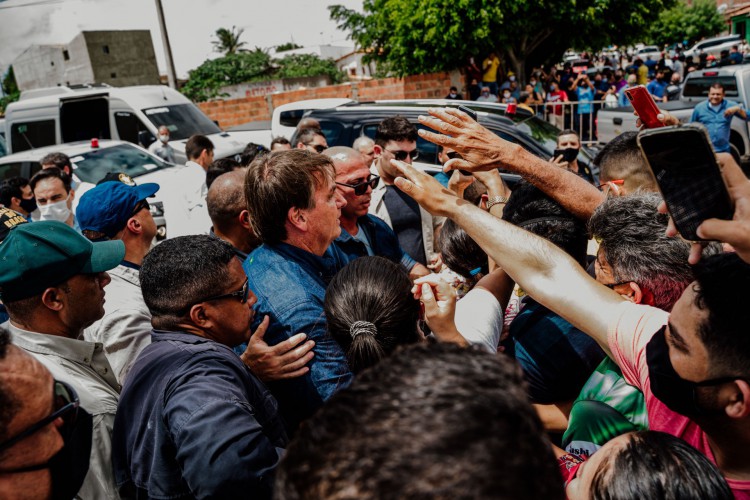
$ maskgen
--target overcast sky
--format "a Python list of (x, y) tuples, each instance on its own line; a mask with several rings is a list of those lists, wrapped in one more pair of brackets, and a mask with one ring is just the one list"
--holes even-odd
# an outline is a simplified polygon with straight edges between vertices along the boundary
[[(329, 19), (328, 5), (341, 4), (361, 11), (362, 0), (162, 0), (176, 71), (180, 78), (187, 77), (187, 71), (198, 66), (207, 59), (219, 56), (212, 49), (211, 41), (216, 30), (221, 27), (230, 28), (234, 25), (245, 30), (241, 40), (247, 42), (249, 49), (257, 46), (265, 48), (292, 41), (304, 46), (324, 44), (351, 45), (345, 33), (338, 31), (334, 22)], [(4, 74), (14, 59), (32, 44), (66, 44), (79, 32), (85, 30), (146, 29), (151, 31), (160, 72), (165, 73), (164, 55), (157, 20), (155, 0), (0, 0), (0, 74)]]

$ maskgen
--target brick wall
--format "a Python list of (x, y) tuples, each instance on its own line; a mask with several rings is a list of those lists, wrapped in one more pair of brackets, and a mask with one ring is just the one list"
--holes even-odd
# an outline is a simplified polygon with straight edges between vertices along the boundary
[(302, 100), (328, 98), (349, 98), (361, 101), (393, 99), (443, 98), (452, 84), (451, 73), (436, 73), (434, 74), (409, 76), (404, 78), (390, 78), (304, 89), (282, 92), (269, 95), (226, 100), (221, 100), (198, 103), (198, 107), (213, 120), (217, 120), (223, 129), (253, 121), (271, 120), (272, 109), (284, 104)]

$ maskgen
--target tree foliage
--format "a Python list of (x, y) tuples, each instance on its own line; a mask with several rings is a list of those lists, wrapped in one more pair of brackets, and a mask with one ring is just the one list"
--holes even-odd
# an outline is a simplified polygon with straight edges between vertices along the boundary
[(677, 4), (661, 13), (650, 31), (650, 37), (653, 43), (660, 45), (679, 43), (687, 40), (690, 45), (703, 38), (713, 36), (724, 30), (725, 24), (722, 16), (716, 8), (716, 3), (712, 0), (694, 0), (690, 6), (685, 0), (680, 0)]
[(327, 75), (334, 84), (343, 81), (344, 74), (338, 70), (333, 60), (320, 58), (316, 55), (307, 54), (295, 55), (289, 55), (280, 59), (273, 60), (265, 50), (257, 47), (253, 50), (231, 54), (215, 59), (206, 61), (199, 67), (189, 72), (189, 79), (180, 91), (193, 101), (199, 102), (225, 96), (221, 92), (221, 88), (226, 86), (250, 82), (267, 80), (275, 78), (291, 78)]
[(660, 11), (672, 4), (674, 0), (561, 0), (554, 2), (547, 0), (364, 0), (362, 13), (337, 5), (329, 7), (331, 17), (341, 29), (348, 32), (357, 45), (368, 52), (367, 60), (386, 61), (397, 75), (404, 75), (449, 70), (464, 66), (470, 56), (483, 56), (493, 51), (503, 55), (521, 77), (525, 76), (524, 63), (558, 62), (566, 48), (600, 48), (613, 42), (624, 44), (639, 41)]
[(20, 92), (14, 74), (13, 66), (10, 66), (6, 74), (2, 80), (3, 97), (0, 97), (0, 114), (4, 113), (4, 111), (7, 105), (18, 100), (20, 96)]
[(276, 52), (283, 52), (301, 48), (303, 48), (302, 46), (297, 44), (293, 42), (289, 42), (277, 46), (276, 48)]
[(288, 55), (281, 59), (275, 61), (279, 68), (275, 76), (279, 78), (295, 78), (325, 75), (329, 77), (332, 83), (340, 83), (344, 78), (344, 73), (338, 69), (335, 63), (332, 59), (322, 59), (316, 55), (312, 54), (298, 54), (294, 55)]
[(247, 44), (239, 40), (245, 29), (238, 29), (234, 26), (232, 26), (231, 30), (224, 28), (217, 29), (215, 33), (216, 40), (211, 41), (214, 47), (214, 51), (222, 53), (226, 55), (233, 54), (244, 51), (243, 47)]

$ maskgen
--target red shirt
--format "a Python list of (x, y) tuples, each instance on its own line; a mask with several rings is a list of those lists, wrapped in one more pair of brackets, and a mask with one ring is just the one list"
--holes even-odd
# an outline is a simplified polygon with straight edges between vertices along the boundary
[[(559, 89), (557, 92), (549, 92), (547, 95), (547, 103), (563, 102), (568, 102), (567, 94)], [(563, 106), (559, 105), (553, 105), (552, 108), (554, 115), (563, 115)]]
[[(715, 463), (715, 459), (706, 435), (696, 423), (682, 415), (675, 413), (654, 396), (651, 391), (650, 380), (646, 359), (646, 346), (654, 334), (667, 323), (669, 316), (667, 312), (649, 306), (639, 305), (624, 301), (620, 307), (618, 317), (609, 326), (608, 341), (614, 361), (619, 365), (626, 381), (644, 392), (649, 421), (649, 429), (668, 433), (682, 439), (700, 451)], [(750, 500), (750, 482), (725, 478), (737, 500)]]

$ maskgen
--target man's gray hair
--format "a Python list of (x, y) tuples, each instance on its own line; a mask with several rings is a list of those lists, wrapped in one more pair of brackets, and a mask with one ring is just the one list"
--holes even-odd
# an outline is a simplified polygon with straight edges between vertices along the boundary
[(655, 307), (669, 311), (685, 289), (694, 279), (691, 267), (688, 263), (690, 243), (679, 238), (667, 237), (665, 233), (668, 221), (668, 215), (656, 212), (662, 197), (654, 193), (638, 193), (624, 197), (610, 197), (596, 209), (588, 224), (589, 233), (600, 242), (600, 248), (612, 269), (616, 282), (632, 281), (653, 294)]
[(364, 135), (357, 138), (353, 143), (352, 148), (356, 150), (361, 152), (361, 148), (374, 145), (374, 139)]

